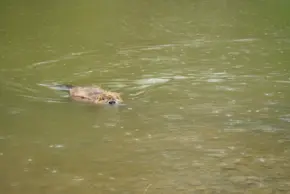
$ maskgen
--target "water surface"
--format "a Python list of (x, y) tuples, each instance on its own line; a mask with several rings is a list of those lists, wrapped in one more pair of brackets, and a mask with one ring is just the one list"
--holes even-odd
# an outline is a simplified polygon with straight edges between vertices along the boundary
[[(290, 73), (289, 2), (285, 0), (243, 1), (127, 1), (123, 2), (101, 1), (74, 1), (67, 2), (25, 2), (1, 1), (0, 6), (0, 54), (0, 167), (0, 192), (5, 194), (68, 193), (151, 193), (285, 193), (290, 190), (289, 140), (290, 104)], [(127, 107), (99, 107), (70, 101), (65, 93), (44, 86), (44, 84), (67, 83), (84, 85), (97, 84), (107, 89), (122, 92)]]

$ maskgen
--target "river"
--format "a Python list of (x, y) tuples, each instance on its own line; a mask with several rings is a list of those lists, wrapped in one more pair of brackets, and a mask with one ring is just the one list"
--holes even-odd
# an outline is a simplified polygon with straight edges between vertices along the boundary
[[(4, 194), (75, 193), (162, 194), (244, 193), (265, 194), (288, 193), (290, 189), (290, 54), (290, 2), (286, 0), (235, 0), (133, 1), (92, 1), (32, 1), (20, 2), (3, 0), (0, 4), (0, 123), (0, 192)], [(98, 84), (106, 89), (121, 92), (126, 104), (120, 107), (97, 106), (69, 101), (66, 93), (45, 86), (58, 83), (68, 83), (78, 85)]]

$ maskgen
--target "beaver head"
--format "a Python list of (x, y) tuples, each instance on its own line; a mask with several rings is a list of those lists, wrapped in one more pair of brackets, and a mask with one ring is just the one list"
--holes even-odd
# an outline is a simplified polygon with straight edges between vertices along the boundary
[(105, 92), (98, 95), (97, 95), (95, 100), (94, 103), (99, 104), (111, 104), (109, 105), (119, 104), (123, 102), (123, 100), (121, 98), (119, 93), (113, 92), (109, 92), (105, 91)]

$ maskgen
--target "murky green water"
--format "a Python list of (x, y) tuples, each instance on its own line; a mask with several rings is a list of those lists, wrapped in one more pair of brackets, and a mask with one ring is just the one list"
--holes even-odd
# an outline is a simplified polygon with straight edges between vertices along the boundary
[[(290, 4), (288, 0), (240, 1), (236, 0), (204, 1), (73, 1), (22, 2), (2, 1), (0, 5), (0, 123), (0, 192), (4, 194), (77, 193), (169, 194), (186, 193), (288, 193), (290, 189), (290, 124), (290, 55)], [(64, 94), (41, 85), (54, 83), (99, 84), (107, 89), (122, 92), (127, 106), (118, 108), (93, 106), (69, 101)]]

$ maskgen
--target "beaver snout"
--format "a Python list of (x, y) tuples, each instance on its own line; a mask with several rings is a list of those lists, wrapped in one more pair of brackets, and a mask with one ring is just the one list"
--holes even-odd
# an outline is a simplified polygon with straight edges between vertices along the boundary
[(112, 105), (116, 103), (116, 101), (112, 100), (108, 102), (111, 106)]

